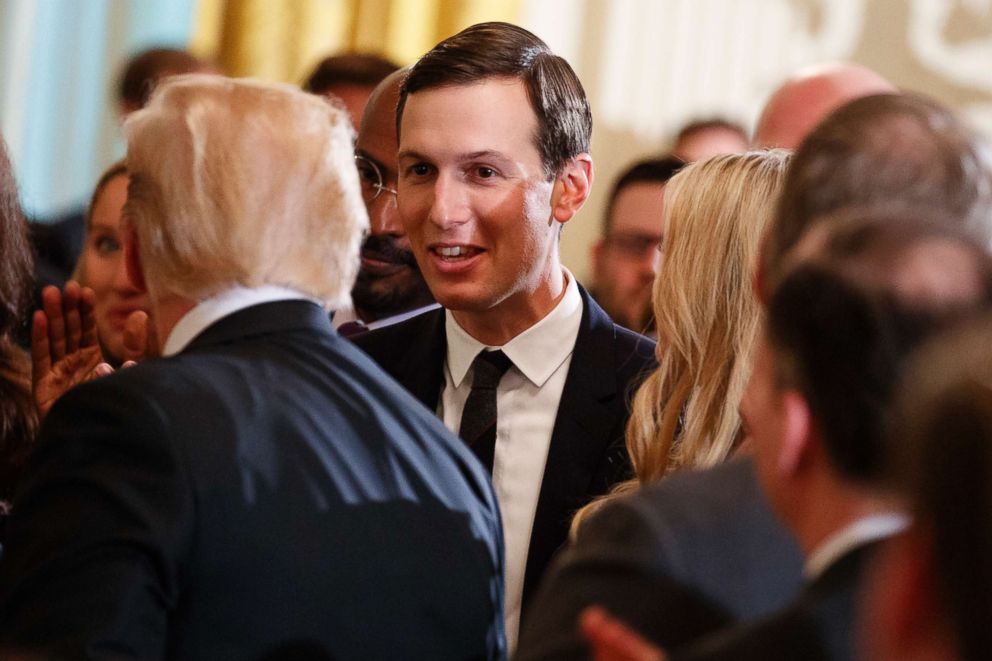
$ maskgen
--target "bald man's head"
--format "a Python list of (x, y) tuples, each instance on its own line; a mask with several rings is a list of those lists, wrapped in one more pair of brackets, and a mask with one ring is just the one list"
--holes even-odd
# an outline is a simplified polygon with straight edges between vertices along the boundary
[(408, 70), (402, 69), (391, 74), (378, 84), (370, 96), (363, 115), (356, 140), (356, 156), (363, 193), (370, 220), (370, 233), (363, 246), (360, 271), (352, 293), (353, 303), (358, 317), (365, 322), (381, 320), (431, 303), (433, 298), (420, 272), (399, 218), (396, 201), (398, 143), (395, 116), (400, 87)]
[(895, 92), (896, 88), (878, 74), (862, 66), (842, 63), (815, 66), (803, 70), (789, 79), (772, 94), (760, 117), (755, 135), (755, 146), (765, 148), (779, 147), (793, 149), (833, 110), (854, 99), (874, 94)]

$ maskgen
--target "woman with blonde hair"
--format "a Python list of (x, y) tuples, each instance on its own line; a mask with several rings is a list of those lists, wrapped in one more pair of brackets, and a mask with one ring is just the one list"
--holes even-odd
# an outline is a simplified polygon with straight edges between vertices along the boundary
[[(625, 437), (636, 478), (618, 486), (613, 496), (659, 479), (676, 470), (707, 467), (722, 462), (739, 447), (743, 436), (737, 407), (750, 374), (752, 349), (759, 325), (759, 304), (752, 291), (752, 274), (757, 262), (761, 237), (772, 216), (790, 154), (782, 149), (721, 156), (690, 164), (669, 181), (665, 189), (664, 217), (666, 225), (662, 247), (662, 262), (653, 287), (653, 307), (657, 325), (657, 368), (636, 391)], [(602, 499), (579, 511), (576, 524), (592, 509), (597, 508)]]

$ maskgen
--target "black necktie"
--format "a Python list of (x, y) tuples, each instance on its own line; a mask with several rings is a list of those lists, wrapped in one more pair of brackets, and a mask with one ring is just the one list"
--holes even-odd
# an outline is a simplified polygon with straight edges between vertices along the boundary
[(461, 437), (468, 444), (491, 474), (493, 467), (496, 437), (497, 419), (497, 387), (503, 375), (513, 363), (502, 351), (482, 351), (474, 358), (472, 365), (474, 375), (471, 391), (466, 401), (461, 420), (459, 431)]

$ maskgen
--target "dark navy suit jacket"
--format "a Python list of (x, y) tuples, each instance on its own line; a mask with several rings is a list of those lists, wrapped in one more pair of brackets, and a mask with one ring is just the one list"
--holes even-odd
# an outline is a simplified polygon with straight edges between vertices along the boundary
[(579, 614), (589, 605), (599, 604), (663, 649), (676, 649), (732, 625), (758, 619), (786, 606), (798, 595), (802, 585), (802, 558), (799, 547), (771, 510), (756, 479), (751, 459), (736, 459), (711, 469), (677, 473), (610, 503), (584, 521), (574, 542), (557, 558), (533, 601), (530, 617), (523, 623), (516, 658), (520, 661), (588, 659), (590, 654), (578, 627)]
[[(571, 518), (575, 511), (619, 481), (630, 477), (630, 467), (624, 440), (624, 430), (629, 414), (630, 399), (640, 382), (655, 366), (654, 341), (615, 324), (596, 302), (580, 287), (583, 309), (580, 326), (553, 431), (534, 521), (527, 561), (523, 594), (524, 609), (555, 552), (566, 540)], [(351, 338), (431, 411), (436, 412), (444, 382), (444, 368), (447, 352), (444, 310), (438, 309), (400, 323)]]
[(142, 364), (69, 391), (49, 413), (14, 507), (0, 573), (0, 644), (56, 658), (222, 659), (499, 658), (505, 655), (502, 613), (502, 536), (497, 504), (486, 474), (463, 444), (353, 346), (334, 333), (322, 308), (307, 301), (266, 303), (236, 312), (208, 327), (179, 355)]
[(815, 580), (806, 585), (797, 599), (786, 608), (766, 618), (710, 636), (684, 650), (678, 650), (668, 656), (673, 661), (795, 661), (855, 661), (862, 656), (858, 653), (856, 624), (862, 579), (880, 542), (872, 542), (853, 549), (834, 562)]

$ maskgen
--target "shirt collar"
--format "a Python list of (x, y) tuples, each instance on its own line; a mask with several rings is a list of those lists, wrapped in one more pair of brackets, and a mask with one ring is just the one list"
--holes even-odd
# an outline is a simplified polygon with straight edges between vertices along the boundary
[(805, 563), (804, 574), (809, 581), (819, 577), (833, 564), (850, 551), (856, 548), (900, 533), (910, 525), (910, 519), (905, 513), (890, 512), (872, 515), (858, 519), (826, 538), (810, 555)]
[(573, 351), (582, 316), (582, 301), (576, 280), (569, 271), (563, 269), (567, 282), (564, 295), (554, 308), (541, 320), (500, 347), (488, 347), (474, 338), (458, 325), (450, 310), (446, 310), (447, 366), (455, 387), (460, 387), (475, 357), (485, 348), (499, 348), (510, 358), (516, 368), (537, 387), (541, 387)]
[(198, 335), (215, 322), (242, 309), (263, 303), (285, 300), (310, 300), (323, 306), (323, 303), (296, 290), (276, 285), (266, 285), (252, 288), (237, 285), (201, 301), (179, 320), (169, 334), (162, 351), (162, 356), (172, 356), (183, 350)]

